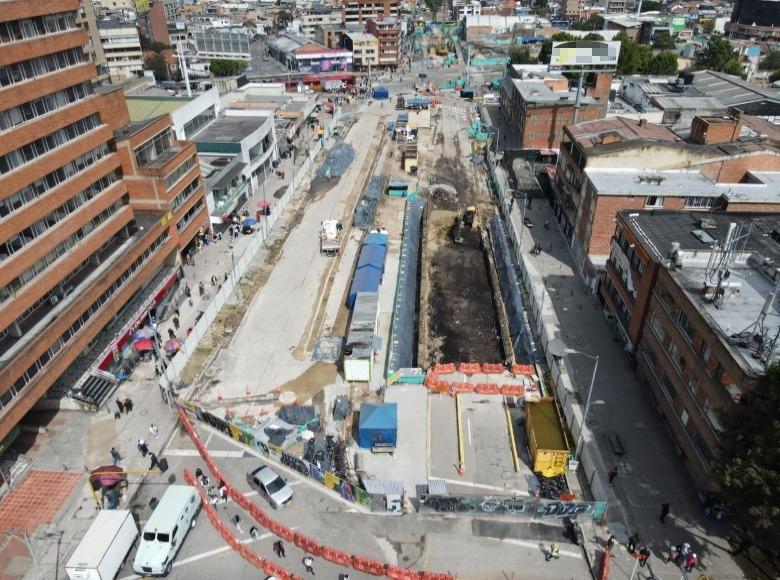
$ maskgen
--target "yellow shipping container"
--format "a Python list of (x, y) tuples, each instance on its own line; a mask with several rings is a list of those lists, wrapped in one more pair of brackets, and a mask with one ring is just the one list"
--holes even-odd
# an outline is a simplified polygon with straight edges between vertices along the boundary
[(538, 402), (530, 402), (526, 404), (525, 430), (529, 443), (529, 449), (532, 460), (532, 471), (547, 477), (562, 475), (565, 471), (569, 455), (569, 447), (565, 432), (554, 399), (550, 398), (543, 398)]

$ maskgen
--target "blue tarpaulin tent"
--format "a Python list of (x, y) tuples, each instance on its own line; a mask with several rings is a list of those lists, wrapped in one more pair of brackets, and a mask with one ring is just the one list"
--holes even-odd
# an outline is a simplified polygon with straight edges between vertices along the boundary
[(378, 86), (373, 89), (373, 98), (378, 99), (389, 99), (389, 91), (386, 87)]
[(371, 245), (382, 245), (386, 247), (388, 243), (388, 234), (375, 232), (376, 233), (370, 233), (366, 238), (363, 244), (364, 246)]
[(362, 249), (359, 257), (356, 269), (357, 270), (368, 267), (372, 267), (382, 272), (384, 271), (384, 267), (386, 254), (386, 246), (380, 245), (365, 245)]
[(374, 267), (365, 267), (355, 272), (347, 301), (347, 305), (349, 309), (353, 308), (358, 292), (378, 292), (382, 277), (382, 271)]
[(363, 403), (360, 408), (360, 413), (358, 433), (358, 443), (361, 448), (370, 448), (379, 443), (397, 445), (397, 403), (369, 404)]

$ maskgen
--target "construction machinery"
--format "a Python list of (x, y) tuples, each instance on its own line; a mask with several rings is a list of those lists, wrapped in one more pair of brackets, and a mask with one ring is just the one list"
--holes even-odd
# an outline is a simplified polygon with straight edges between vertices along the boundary
[(339, 253), (341, 244), (340, 238), (343, 227), (341, 221), (334, 219), (328, 219), (321, 222), (320, 239), (320, 250), (322, 255), (330, 256), (334, 256)]
[(459, 212), (455, 219), (453, 226), (453, 241), (457, 244), (461, 244), (464, 242), (462, 233), (463, 227), (473, 228), (476, 217), (476, 206), (470, 206), (460, 212)]

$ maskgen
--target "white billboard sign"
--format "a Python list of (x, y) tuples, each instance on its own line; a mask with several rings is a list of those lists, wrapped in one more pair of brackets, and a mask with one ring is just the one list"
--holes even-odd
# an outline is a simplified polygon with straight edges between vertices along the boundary
[(553, 42), (550, 64), (550, 70), (614, 70), (617, 65), (620, 47), (620, 42), (595, 41), (573, 40), (575, 41)]

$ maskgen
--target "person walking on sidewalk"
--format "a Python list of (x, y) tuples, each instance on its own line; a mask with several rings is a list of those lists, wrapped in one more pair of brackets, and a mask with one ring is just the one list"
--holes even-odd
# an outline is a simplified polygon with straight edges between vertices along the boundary
[(149, 430), (150, 434), (155, 438), (157, 438), (159, 434), (158, 428), (155, 424), (151, 424)]
[(316, 575), (314, 570), (313, 567), (314, 562), (313, 558), (309, 555), (306, 555), (303, 559), (303, 563), (307, 572), (313, 574), (311, 575)]
[(133, 408), (133, 402), (130, 398), (126, 398), (124, 402), (124, 406), (128, 414), (132, 412)]
[(282, 558), (286, 557), (284, 546), (282, 540), (278, 540), (273, 543), (273, 551), (277, 557)]
[(205, 290), (205, 286), (203, 282), (201, 280), (198, 285), (199, 295), (202, 299), (203, 298)]
[(647, 561), (651, 554), (650, 550), (645, 546), (639, 550), (638, 559), (641, 567), (645, 567)]
[(232, 519), (233, 524), (239, 532), (243, 534), (243, 531), (240, 526), (240, 516), (237, 514), (235, 514)]
[(636, 551), (637, 545), (639, 542), (639, 534), (636, 532), (628, 538), (627, 548), (630, 554), (634, 554)]
[(545, 557), (545, 561), (548, 562), (552, 559), (559, 559), (559, 543), (551, 543), (550, 550), (546, 553)]
[(661, 509), (660, 518), (659, 518), (661, 523), (664, 524), (667, 517), (670, 513), (670, 503), (667, 502), (662, 504)]
[(608, 481), (610, 486), (613, 486), (614, 479), (616, 478), (618, 474), (618, 470), (617, 466), (616, 466), (609, 470), (608, 475)]
[(155, 453), (152, 452), (150, 455), (150, 459), (151, 461), (149, 469), (150, 470), (154, 469), (156, 467), (160, 468), (159, 467), (159, 462), (157, 457)]
[(116, 404), (119, 412), (120, 414), (124, 413), (125, 410), (123, 402), (118, 398), (116, 400)]
[(148, 453), (148, 447), (146, 443), (143, 439), (139, 439), (137, 443), (137, 446), (138, 450), (142, 455), (142, 457), (146, 457)]
[(119, 453), (115, 448), (116, 447), (112, 447), (110, 451), (110, 454), (112, 458), (113, 465), (117, 465), (117, 464), (121, 459), (121, 457)]
[(179, 316), (174, 316), (172, 321), (173, 321), (174, 328), (177, 332), (179, 329), (180, 325), (180, 321), (178, 317)]

